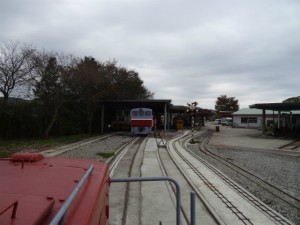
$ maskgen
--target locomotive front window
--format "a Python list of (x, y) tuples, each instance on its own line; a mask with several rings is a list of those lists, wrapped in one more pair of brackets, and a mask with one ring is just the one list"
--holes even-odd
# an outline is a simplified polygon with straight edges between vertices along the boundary
[(141, 108), (139, 111), (139, 116), (144, 116), (144, 112)]
[(132, 111), (132, 116), (138, 116), (138, 111)]
[(151, 111), (145, 111), (145, 116), (151, 116)]

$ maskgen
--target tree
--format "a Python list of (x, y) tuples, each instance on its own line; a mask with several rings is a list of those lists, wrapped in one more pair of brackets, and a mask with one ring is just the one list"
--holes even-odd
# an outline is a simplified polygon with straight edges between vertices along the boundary
[(29, 78), (30, 71), (32, 70), (29, 59), (35, 50), (28, 45), (17, 42), (9, 42), (11, 43), (3, 44), (0, 48), (0, 91), (3, 95), (3, 99), (4, 103), (6, 103), (11, 93), (16, 86), (17, 85), (21, 85), (27, 82)]
[[(112, 73), (107, 74), (109, 75), (108, 80), (109, 80), (112, 92), (111, 95), (115, 99), (121, 100), (128, 99), (140, 100), (143, 99), (149, 99), (153, 98), (153, 93), (152, 93), (146, 88), (145, 87), (137, 72), (133, 70), (127, 70), (126, 68), (122, 67), (116, 67), (116, 65), (114, 65), (116, 70)], [(104, 66), (109, 67), (110, 67), (112, 63), (108, 63)]]
[(109, 92), (110, 99), (118, 100), (131, 99), (137, 100), (140, 99), (149, 99), (153, 98), (153, 94), (145, 87), (137, 72), (133, 70), (127, 70), (126, 68), (117, 66), (117, 61), (113, 60), (114, 61), (109, 61), (103, 64), (104, 73), (107, 81), (108, 81), (107, 91)]
[(292, 97), (287, 99), (282, 102), (284, 103), (300, 103), (300, 96), (296, 96), (298, 97)]
[(235, 112), (239, 110), (239, 107), (238, 100), (235, 99), (235, 97), (227, 97), (227, 95), (221, 95), (221, 96), (217, 98), (215, 106), (215, 110), (218, 112), (223, 111)]
[(40, 102), (44, 109), (45, 116), (48, 117), (44, 134), (44, 137), (48, 137), (49, 133), (55, 122), (57, 117), (59, 108), (62, 106), (64, 97), (65, 89), (65, 84), (64, 80), (62, 76), (63, 70), (62, 66), (58, 65), (57, 62), (56, 57), (52, 57), (48, 56), (50, 57), (45, 67), (41, 64), (38, 69), (41, 76), (41, 80), (37, 82), (36, 87), (34, 91), (35, 96), (37, 97), (37, 101)]
[(68, 79), (68, 86), (73, 97), (77, 101), (82, 105), (85, 110), (86, 116), (88, 123), (88, 133), (91, 134), (92, 132), (92, 124), (95, 110), (98, 105), (98, 103), (108, 95), (106, 84), (105, 75), (103, 71), (103, 65), (101, 64), (92, 57), (86, 57), (80, 61), (70, 73)]

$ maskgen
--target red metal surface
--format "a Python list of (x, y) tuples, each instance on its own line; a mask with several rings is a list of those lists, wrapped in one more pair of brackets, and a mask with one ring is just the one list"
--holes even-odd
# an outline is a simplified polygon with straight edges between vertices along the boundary
[[(49, 224), (52, 219), (64, 202), (69, 196), (89, 167), (93, 164), (94, 170), (75, 198), (67, 212), (65, 225), (100, 225), (108, 224), (107, 212), (108, 210), (108, 196), (109, 186), (108, 165), (101, 162), (88, 160), (48, 157), (41, 159), (41, 156), (36, 156), (37, 161), (23, 161), (22, 156), (18, 155), (18, 161), (8, 160), (0, 160), (0, 225), (36, 225), (34, 224), (44, 225)], [(6, 209), (17, 201), (18, 205), (16, 209), (15, 218), (12, 218), (13, 207)], [(34, 156), (26, 155), (25, 158), (31, 158)]]
[(44, 157), (44, 156), (38, 153), (16, 153), (12, 155), (11, 160), (14, 161), (27, 161), (34, 162), (39, 161), (45, 158)]
[(152, 127), (153, 125), (153, 120), (151, 119), (132, 119), (131, 122), (131, 127)]

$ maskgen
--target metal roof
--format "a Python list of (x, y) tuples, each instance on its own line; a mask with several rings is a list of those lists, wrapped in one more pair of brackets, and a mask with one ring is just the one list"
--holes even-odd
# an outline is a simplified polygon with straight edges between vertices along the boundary
[[(247, 108), (243, 108), (245, 109), (240, 109), (239, 111), (232, 113), (232, 115), (236, 116), (240, 115), (243, 116), (250, 115), (248, 116), (262, 115), (263, 112), (262, 109), (250, 108), (251, 109)], [(272, 114), (277, 115), (278, 113), (278, 111), (274, 110), (266, 110), (265, 113), (267, 115), (274, 115)], [(298, 110), (291, 110), (292, 114), (300, 114), (300, 111)]]
[(249, 108), (263, 109), (268, 110), (281, 111), (285, 111), (300, 110), (300, 103), (261, 103), (257, 104), (254, 104), (249, 106)]
[(151, 108), (158, 111), (163, 111), (165, 105), (167, 105), (167, 107), (170, 107), (171, 103), (171, 100), (169, 99), (152, 99), (148, 100), (107, 100), (100, 102), (102, 103), (109, 107), (115, 108), (118, 107), (140, 108)]
[[(243, 108), (245, 109), (240, 109), (240, 110), (233, 113), (231, 114), (236, 116), (237, 115), (262, 115), (262, 109), (258, 109), (254, 108), (255, 109), (247, 108)], [(270, 110), (266, 110), (266, 114), (273, 114), (273, 111)]]

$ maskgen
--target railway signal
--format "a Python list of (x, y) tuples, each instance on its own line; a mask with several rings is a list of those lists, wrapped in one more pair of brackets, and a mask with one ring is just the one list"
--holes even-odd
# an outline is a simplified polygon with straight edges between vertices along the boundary
[(190, 113), (191, 113), (192, 118), (191, 122), (192, 136), (191, 143), (194, 143), (194, 138), (193, 134), (194, 126), (194, 116), (195, 112), (198, 112), (197, 106), (198, 104), (197, 102), (193, 102), (191, 103), (187, 103), (188, 107), (187, 112)]

